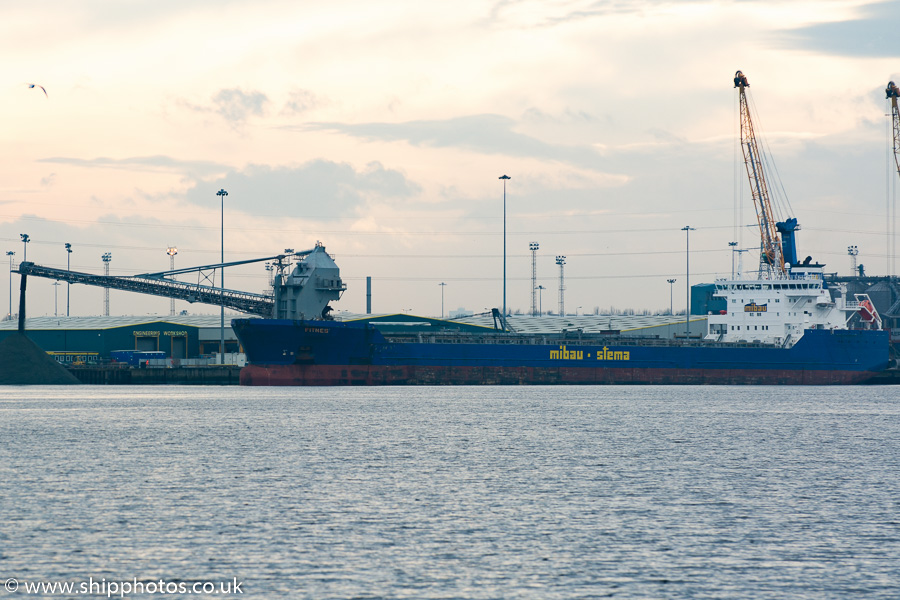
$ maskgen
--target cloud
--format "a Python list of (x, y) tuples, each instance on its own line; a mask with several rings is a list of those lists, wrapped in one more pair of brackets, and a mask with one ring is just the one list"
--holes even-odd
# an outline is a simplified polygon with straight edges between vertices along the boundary
[(501, 0), (494, 5), (490, 14), (490, 23), (502, 20), (522, 28), (537, 28), (550, 27), (597, 17), (626, 14), (642, 14), (644, 10), (665, 2), (647, 0), (636, 2), (622, 2), (618, 0), (567, 0), (551, 4), (537, 0)]
[(900, 57), (900, 46), (897, 42), (897, 33), (900, 28), (900, 2), (885, 2), (865, 5), (860, 8), (862, 18), (837, 22), (821, 23), (797, 29), (783, 30), (775, 35), (788, 47), (812, 50), (834, 55), (857, 57)]
[(368, 141), (379, 141), (388, 142), (403, 141), (415, 146), (442, 148), (460, 148), (481, 153), (543, 159), (570, 163), (595, 169), (600, 156), (594, 148), (587, 146), (571, 146), (550, 144), (533, 137), (514, 131), (515, 121), (506, 117), (490, 114), (483, 114), (452, 118), (445, 120), (420, 120), (401, 123), (371, 123), (349, 124), (331, 122), (305, 125), (305, 129), (321, 130), (341, 133)]
[(256, 91), (246, 92), (237, 88), (220, 90), (213, 98), (214, 111), (228, 121), (239, 123), (246, 121), (249, 116), (263, 116), (268, 99), (264, 93)]
[(290, 92), (288, 100), (285, 104), (281, 114), (300, 114), (327, 104), (324, 100), (311, 91), (303, 89), (295, 89)]
[(264, 116), (269, 100), (265, 94), (259, 91), (245, 91), (239, 88), (220, 89), (216, 94), (214, 94), (207, 105), (194, 104), (185, 100), (178, 100), (179, 104), (195, 112), (216, 114), (236, 127), (244, 124), (249, 118)]
[(227, 169), (224, 165), (208, 161), (199, 161), (183, 160), (161, 155), (133, 157), (118, 159), (103, 157), (88, 159), (69, 157), (50, 157), (37, 160), (38, 162), (78, 166), (88, 168), (107, 168), (127, 170), (176, 172), (188, 173), (198, 176), (205, 176), (220, 173)]
[(187, 199), (199, 205), (219, 204), (214, 192), (222, 187), (229, 193), (226, 202), (246, 212), (269, 216), (284, 215), (288, 217), (314, 220), (319, 217), (328, 217), (352, 215), (372, 200), (389, 200), (409, 197), (422, 191), (418, 185), (410, 181), (399, 171), (385, 168), (375, 161), (359, 171), (347, 163), (338, 163), (325, 160), (315, 160), (296, 167), (274, 167), (266, 165), (251, 165), (240, 171), (234, 171), (211, 183), (197, 183), (187, 194)]

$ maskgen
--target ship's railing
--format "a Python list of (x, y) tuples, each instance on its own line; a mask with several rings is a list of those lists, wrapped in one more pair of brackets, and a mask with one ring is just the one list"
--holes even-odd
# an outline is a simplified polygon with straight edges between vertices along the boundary
[(564, 337), (557, 334), (530, 334), (520, 335), (456, 332), (444, 334), (429, 332), (430, 333), (389, 334), (383, 335), (388, 343), (420, 343), (424, 342), (442, 344), (480, 344), (503, 345), (553, 345), (582, 346), (613, 345), (619, 347), (625, 346), (688, 347), (694, 346), (711, 347), (744, 347), (751, 348), (772, 347), (774, 343), (744, 341), (738, 342), (718, 342), (696, 339), (691, 340), (651, 337), (647, 336), (599, 336), (595, 334), (586, 334), (580, 337)]

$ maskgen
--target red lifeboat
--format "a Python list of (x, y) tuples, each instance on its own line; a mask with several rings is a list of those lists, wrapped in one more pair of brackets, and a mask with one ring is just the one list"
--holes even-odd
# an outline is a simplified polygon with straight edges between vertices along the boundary
[(874, 323), (877, 319), (877, 313), (872, 303), (869, 299), (865, 299), (859, 302), (859, 312), (861, 320), (867, 323)]

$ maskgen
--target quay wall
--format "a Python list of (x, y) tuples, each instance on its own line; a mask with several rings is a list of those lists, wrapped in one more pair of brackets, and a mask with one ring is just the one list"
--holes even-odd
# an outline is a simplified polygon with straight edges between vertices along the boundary
[(118, 364), (109, 366), (86, 366), (72, 367), (68, 370), (83, 384), (104, 385), (238, 385), (241, 367), (229, 365), (223, 366), (185, 367), (173, 368), (124, 368)]

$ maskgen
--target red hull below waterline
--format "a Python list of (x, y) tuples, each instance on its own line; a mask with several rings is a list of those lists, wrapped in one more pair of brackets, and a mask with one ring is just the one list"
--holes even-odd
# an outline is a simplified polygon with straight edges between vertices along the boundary
[(576, 384), (593, 385), (608, 384), (631, 385), (839, 385), (865, 383), (877, 373), (864, 371), (825, 370), (729, 369), (624, 368), (518, 367), (455, 367), (433, 366), (331, 365), (248, 365), (241, 370), (240, 385), (255, 386), (448, 385), (533, 385)]

